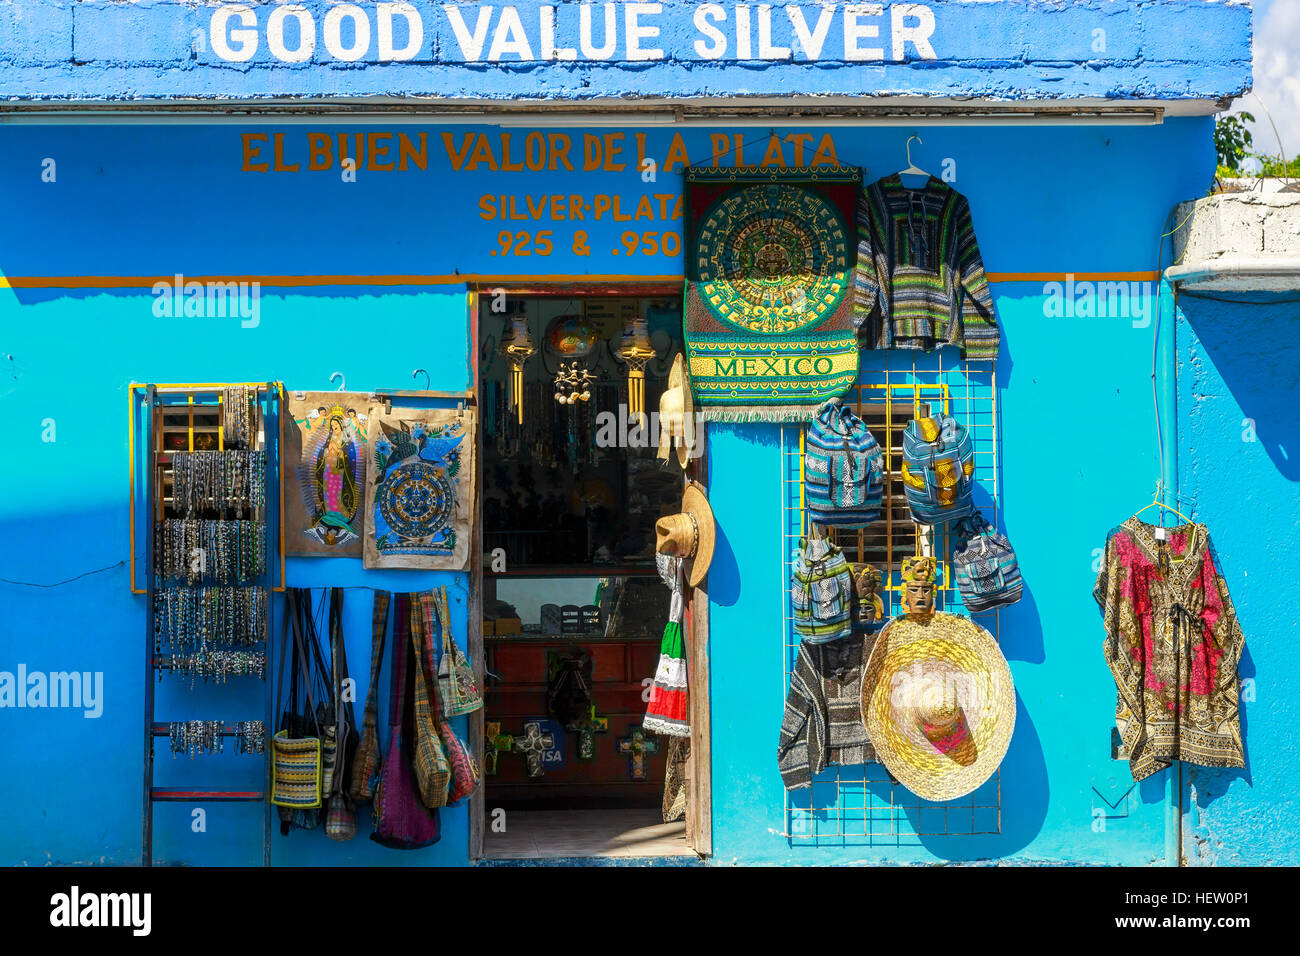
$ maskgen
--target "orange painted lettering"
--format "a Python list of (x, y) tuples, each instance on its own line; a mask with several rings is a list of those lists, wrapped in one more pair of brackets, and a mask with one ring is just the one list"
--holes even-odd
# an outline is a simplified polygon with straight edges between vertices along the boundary
[(453, 134), (449, 132), (443, 132), (442, 136), (447, 154), (454, 171), (460, 171), (466, 162), (475, 134), (465, 133), (461, 149), (455, 149)]
[(408, 167), (408, 161), (417, 166), (422, 171), (427, 169), (427, 133), (419, 132), (419, 145), (418, 150), (407, 133), (398, 132), (399, 156), (398, 169), (405, 171)]
[(320, 171), (329, 169), (333, 162), (332, 146), (329, 134), (314, 132), (307, 135), (309, 150), (309, 171)]
[(242, 135), (243, 149), (243, 156), (242, 171), (269, 172), (269, 163), (252, 163), (260, 154), (260, 148), (252, 145), (254, 141), (266, 142), (268, 137), (266, 133), (247, 133)]
[(690, 164), (689, 159), (683, 138), (680, 133), (674, 133), (671, 141), (669, 150), (663, 166), (663, 172), (672, 173), (678, 164), (687, 168)]
[(380, 160), (386, 158), (391, 147), (390, 145), (378, 145), (381, 138), (390, 142), (393, 137), (391, 133), (367, 133), (367, 139), (369, 155), (368, 169), (378, 171), (391, 171), (396, 167), (392, 161), (380, 163)]
[(557, 168), (557, 163), (562, 163), (565, 169), (573, 172), (574, 168), (568, 158), (568, 154), (572, 144), (568, 135), (559, 133), (547, 133), (550, 157), (548, 169), (554, 172)]

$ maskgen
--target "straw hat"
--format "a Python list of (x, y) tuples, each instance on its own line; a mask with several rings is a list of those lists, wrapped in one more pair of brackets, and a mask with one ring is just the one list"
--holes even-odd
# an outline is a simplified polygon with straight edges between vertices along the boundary
[(695, 447), (697, 437), (695, 431), (695, 414), (692, 391), (688, 379), (683, 354), (678, 352), (671, 367), (667, 388), (660, 397), (659, 412), (659, 437), (658, 458), (668, 460), (670, 441), (677, 446), (677, 459), (682, 468), (686, 467), (689, 455)]
[(893, 776), (916, 795), (931, 801), (950, 801), (971, 793), (990, 777), (1006, 754), (1015, 724), (1015, 694), (1009, 667), (992, 636), (968, 618), (939, 611), (927, 620), (898, 616), (879, 634), (863, 676), (862, 718), (879, 758)]
[(685, 490), (680, 513), (659, 518), (656, 524), (656, 551), (662, 554), (679, 557), (688, 561), (688, 584), (696, 588), (706, 575), (713, 556), (715, 541), (715, 526), (712, 512), (703, 490), (695, 482), (689, 482)]

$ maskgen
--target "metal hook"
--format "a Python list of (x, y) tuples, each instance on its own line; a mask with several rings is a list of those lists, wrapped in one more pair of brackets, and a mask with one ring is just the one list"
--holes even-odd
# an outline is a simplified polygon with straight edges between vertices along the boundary
[(337, 378), (339, 381), (338, 391), (342, 391), (346, 390), (346, 382), (344, 373), (337, 371), (330, 374), (330, 381), (332, 382)]
[(923, 146), (923, 140), (917, 135), (914, 134), (909, 137), (906, 144), (907, 159), (909, 169), (916, 168), (913, 163), (910, 151), (911, 142), (914, 140)]
[(418, 368), (412, 371), (412, 379), (416, 378), (422, 373), (425, 377), (425, 391), (429, 390), (431, 381), (429, 373), (424, 368)]

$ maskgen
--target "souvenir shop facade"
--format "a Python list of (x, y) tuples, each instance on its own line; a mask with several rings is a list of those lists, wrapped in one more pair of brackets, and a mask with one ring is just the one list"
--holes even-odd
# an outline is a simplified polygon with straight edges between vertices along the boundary
[[(997, 860), (1051, 863), (1297, 862), (1292, 722), (1296, 676), (1286, 659), (1298, 592), (1277, 531), (1299, 521), (1284, 413), (1297, 400), (1287, 301), (1182, 303), (1163, 279), (1176, 204), (1206, 195), (1214, 177), (1213, 112), (1250, 87), (1250, 8), (1214, 2), (819, 5), (685, 4), (2, 4), (0, 172), (9, 208), (0, 241), (6, 403), (14, 462), (5, 484), (1, 703), (11, 754), (0, 855), (4, 862), (462, 866), (482, 860), (609, 855), (756, 865)], [(1141, 764), (1116, 725), (1116, 686), (1135, 675), (1103, 652), (1130, 591), (1111, 572), (1132, 556), (1110, 533), (1154, 499), (1213, 532), (1217, 622), (1227, 701), (1241, 700), (1240, 741), (1221, 693), (1210, 766)], [(846, 733), (826, 704), (826, 625), (877, 640), (884, 621), (930, 622), (917, 591), (965, 652), (945, 664), (986, 690), (983, 711), (960, 699), (978, 754), (957, 747), (937, 771), (914, 712), (861, 688), (906, 665), (857, 650), (857, 724)], [(821, 607), (815, 534), (818, 406), (837, 395), (871, 470), (862, 520), (829, 532), (856, 580), (848, 625)], [(964, 431), (964, 450), (930, 503), (977, 511), (1015, 552), (990, 610), (961, 590), (958, 522), (924, 516), (904, 446), (934, 439), (921, 421)], [(290, 750), (270, 761), (284, 710), (298, 711), (286, 739), (318, 739), (327, 703), (362, 739), (333, 789), (358, 831), (295, 785), (317, 757)], [(592, 844), (511, 824), (550, 811), (643, 815)], [(896, 279), (940, 260), (961, 275), (956, 305)], [(1152, 509), (1140, 517), (1177, 563), (1204, 537)], [(440, 745), (393, 759), (395, 714)], [(370, 840), (374, 781), (395, 795), (384, 841)], [(759, 337), (733, 334), (757, 302), (779, 314)], [(1268, 353), (1278, 376), (1252, 376), (1247, 357)], [(637, 429), (637, 409), (656, 414), (665, 436)], [(924, 710), (937, 726), (948, 701), (941, 692)]]

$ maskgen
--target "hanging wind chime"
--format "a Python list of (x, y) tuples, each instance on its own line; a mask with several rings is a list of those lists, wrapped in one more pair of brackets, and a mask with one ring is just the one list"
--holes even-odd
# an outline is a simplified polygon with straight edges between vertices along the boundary
[(589, 402), (591, 397), (591, 387), (595, 377), (576, 360), (567, 364), (561, 363), (555, 379), (555, 401), (562, 405), (573, 405), (580, 401)]
[(508, 406), (515, 410), (518, 423), (522, 426), (524, 418), (523, 397), (523, 372), (525, 363), (538, 351), (530, 332), (524, 302), (514, 304), (512, 314), (508, 318), (498, 351), (508, 360), (510, 367), (510, 376), (508, 392)]
[(626, 321), (616, 354), (627, 366), (628, 396), (628, 415), (629, 421), (645, 413), (645, 369), (648, 362), (656, 356), (648, 331), (648, 319), (644, 316), (634, 312)]

